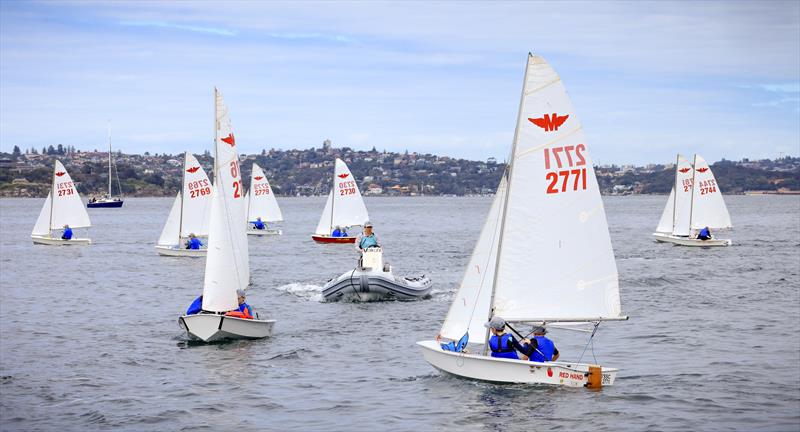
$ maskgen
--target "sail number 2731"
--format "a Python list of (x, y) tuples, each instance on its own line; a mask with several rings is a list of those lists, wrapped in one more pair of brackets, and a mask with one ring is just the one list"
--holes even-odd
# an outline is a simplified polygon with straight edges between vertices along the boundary
[(235, 160), (230, 163), (230, 171), (233, 178), (234, 198), (240, 198), (243, 187), (241, 179), (239, 177), (239, 167), (238, 160)]
[(57, 183), (57, 186), (58, 196), (64, 196), (71, 195), (75, 194), (75, 190), (73, 186), (73, 182), (69, 181), (71, 182), (63, 182)]
[(546, 194), (552, 194), (563, 193), (569, 191), (586, 190), (586, 161), (583, 155), (585, 148), (585, 144), (579, 144), (575, 146), (553, 147), (544, 149), (544, 158), (546, 174), (546, 180), (548, 183)]

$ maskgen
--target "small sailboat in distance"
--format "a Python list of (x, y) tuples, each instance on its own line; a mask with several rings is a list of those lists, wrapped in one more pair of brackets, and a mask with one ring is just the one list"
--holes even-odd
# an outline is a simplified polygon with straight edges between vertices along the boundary
[(190, 152), (185, 152), (182, 176), (182, 187), (176, 196), (172, 207), (157, 244), (155, 248), (160, 255), (167, 256), (177, 256), (206, 257), (207, 247), (202, 247), (195, 249), (184, 247), (184, 242), (192, 235), (199, 238), (208, 236), (209, 230), (209, 220), (211, 207), (212, 185), (206, 173), (196, 158)]
[(108, 131), (108, 141), (109, 145), (108, 158), (108, 195), (101, 198), (96, 198), (92, 197), (87, 204), (87, 208), (117, 208), (122, 207), (123, 201), (121, 197), (122, 191), (118, 176), (117, 179), (120, 195), (120, 197), (113, 197), (112, 192), (112, 168), (111, 127), (109, 122)]
[(77, 228), (87, 228), (91, 227), (89, 216), (81, 200), (74, 183), (66, 169), (60, 161), (56, 159), (52, 179), (52, 186), (38, 217), (32, 232), (31, 237), (34, 244), (55, 245), (88, 245), (92, 241), (88, 238), (72, 237), (67, 239), (65, 235), (53, 237), (53, 230), (59, 231), (68, 227), (72, 229)]
[(282, 230), (269, 228), (265, 223), (282, 222), (283, 218), (272, 188), (263, 171), (257, 164), (253, 163), (250, 186), (249, 192), (245, 195), (247, 220), (247, 235), (282, 235)]
[(180, 317), (179, 321), (191, 338), (209, 342), (225, 339), (246, 339), (270, 337), (275, 320), (263, 320), (258, 317), (246, 318), (237, 315), (239, 306), (237, 291), (246, 289), (250, 278), (248, 241), (243, 222), (244, 214), (244, 197), (236, 145), (227, 108), (219, 92), (215, 88), (215, 131), (214, 186), (211, 203), (211, 214), (209, 224), (209, 247), (206, 262), (200, 313), (186, 314)]
[(714, 246), (730, 246), (733, 242), (729, 239), (720, 239), (709, 235), (704, 241), (699, 234), (703, 229), (721, 229), (732, 228), (732, 223), (719, 187), (707, 162), (700, 155), (695, 155), (693, 164), (678, 154), (676, 163), (675, 182), (654, 235), (655, 240), (685, 246), (709, 247)]
[[(540, 362), (488, 356), (488, 329), (483, 326), (492, 317), (500, 317), (517, 327), (550, 323), (592, 323), (596, 326), (603, 321), (627, 320), (621, 313), (617, 269), (602, 201), (582, 128), (559, 76), (542, 57), (529, 54), (516, 128), (509, 162), (459, 288), (437, 339), (418, 342), (425, 359), (437, 369), (466, 378), (495, 382), (545, 384), (579, 387), (597, 387), (614, 384), (618, 369), (565, 361)], [(439, 344), (440, 337), (459, 344)]]
[(332, 235), (337, 227), (341, 230), (360, 225), (370, 219), (356, 181), (346, 164), (341, 159), (336, 158), (335, 163), (332, 188), (330, 192), (324, 209), (312, 239), (319, 243), (355, 243), (354, 235), (340, 236)]

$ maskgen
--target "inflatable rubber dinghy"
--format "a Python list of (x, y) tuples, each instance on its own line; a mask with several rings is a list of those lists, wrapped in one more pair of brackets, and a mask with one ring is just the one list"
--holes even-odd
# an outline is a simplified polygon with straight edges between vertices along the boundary
[(365, 251), (358, 267), (328, 281), (324, 287), (322, 294), (326, 301), (359, 301), (363, 302), (389, 300), (414, 300), (428, 297), (432, 288), (432, 282), (430, 278), (424, 275), (417, 277), (399, 277), (394, 275), (390, 265), (383, 263), (382, 252), (379, 247), (373, 247)]

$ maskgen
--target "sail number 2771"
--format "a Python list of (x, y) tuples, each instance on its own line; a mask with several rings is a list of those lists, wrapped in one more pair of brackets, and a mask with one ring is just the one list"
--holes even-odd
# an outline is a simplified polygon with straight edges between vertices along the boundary
[[(586, 190), (586, 161), (582, 153), (585, 151), (585, 144), (579, 144), (575, 146), (553, 147), (544, 149), (544, 158), (546, 174), (546, 180), (548, 183), (546, 194), (552, 194), (563, 193), (569, 191)], [(583, 166), (585, 168), (575, 168)]]
[(243, 188), (242, 182), (239, 176), (239, 167), (238, 160), (235, 160), (230, 163), (230, 169), (231, 175), (234, 180), (233, 184), (234, 192), (233, 198), (241, 198), (241, 191)]

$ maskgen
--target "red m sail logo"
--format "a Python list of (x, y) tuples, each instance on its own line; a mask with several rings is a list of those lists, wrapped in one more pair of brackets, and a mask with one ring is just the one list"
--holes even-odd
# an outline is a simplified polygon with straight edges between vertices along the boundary
[(66, 173), (64, 172), (56, 172), (55, 175), (59, 177), (63, 176)]
[(343, 179), (348, 177), (350, 175), (346, 173), (345, 173), (343, 174), (338, 175), (338, 177)]
[(259, 181), (263, 179), (265, 177), (259, 176), (255, 177), (254, 176), (254, 180)]
[(690, 171), (690, 168), (683, 168), (678, 170), (680, 171), (678, 172), (685, 173), (687, 172)]
[(569, 115), (558, 116), (557, 113), (553, 113), (552, 116), (549, 114), (545, 114), (540, 118), (528, 118), (529, 121), (538, 126), (544, 129), (545, 132), (552, 131), (557, 131), (560, 126), (564, 124), (567, 119), (568, 119)]
[(705, 168), (700, 168), (696, 170), (701, 173), (702, 173), (706, 172), (709, 168), (707, 167), (703, 167)]
[(186, 171), (190, 173), (194, 173), (198, 171), (200, 167), (199, 166), (197, 167), (188, 168)]
[(235, 145), (235, 141), (233, 133), (230, 133), (227, 137), (221, 138), (222, 141), (228, 144), (232, 147), (236, 146)]

